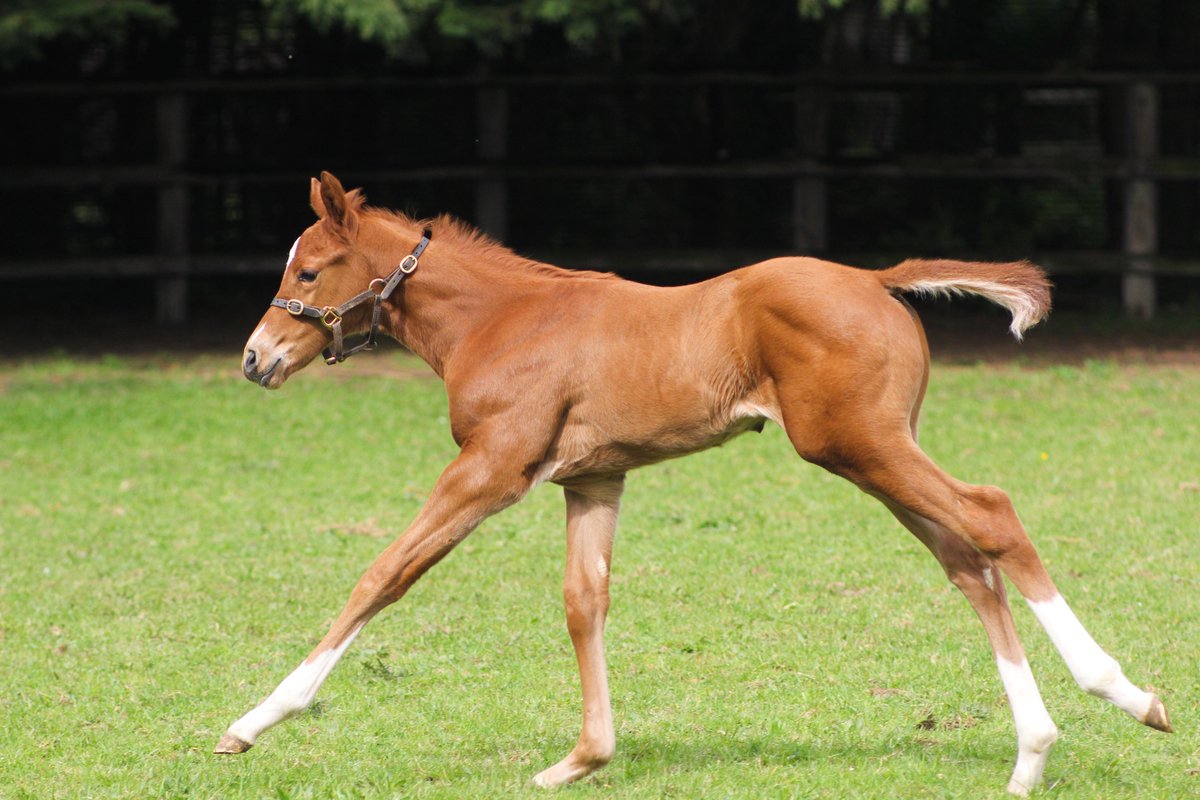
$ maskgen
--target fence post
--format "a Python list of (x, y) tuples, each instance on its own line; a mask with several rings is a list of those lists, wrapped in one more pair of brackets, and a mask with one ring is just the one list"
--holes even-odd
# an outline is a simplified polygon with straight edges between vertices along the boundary
[(188, 272), (188, 193), (178, 169), (186, 162), (188, 129), (187, 98), (181, 92), (159, 94), (157, 100), (157, 116), (158, 164), (166, 180), (158, 186), (157, 250), (158, 260), (158, 275), (156, 279), (156, 318), (159, 323), (182, 324), (187, 318)]
[[(821, 177), (800, 175), (793, 180), (793, 246), (798, 254), (818, 254), (828, 249), (827, 182)], [(828, 92), (823, 86), (797, 86), (795, 112), (795, 141), (801, 165), (819, 166), (828, 154)]]
[(1147, 176), (1151, 160), (1158, 152), (1158, 91), (1154, 84), (1146, 82), (1129, 84), (1126, 90), (1126, 101), (1128, 174), (1124, 188), (1124, 249), (1126, 264), (1122, 287), (1123, 308), (1128, 316), (1145, 319), (1153, 318), (1156, 308), (1156, 287), (1154, 273), (1154, 256), (1157, 251), (1157, 188), (1154, 179)]
[[(508, 92), (506, 86), (484, 83), (480, 83), (477, 95), (477, 154), (485, 166), (493, 167), (501, 165), (507, 153), (508, 133)], [(478, 180), (476, 187), (476, 224), (494, 239), (503, 240), (507, 238), (508, 208), (508, 196), (506, 181), (501, 177), (485, 177)]]

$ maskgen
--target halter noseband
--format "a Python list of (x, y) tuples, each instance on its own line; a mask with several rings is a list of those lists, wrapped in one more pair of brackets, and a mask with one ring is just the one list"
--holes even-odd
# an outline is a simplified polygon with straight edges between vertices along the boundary
[[(332, 332), (333, 338), (331, 345), (322, 351), (326, 365), (334, 365), (363, 350), (373, 349), (376, 345), (376, 338), (381, 317), (382, 302), (388, 299), (404, 278), (411, 274), (418, 266), (419, 258), (431, 241), (432, 231), (427, 228), (416, 246), (386, 278), (374, 278), (367, 289), (338, 306), (325, 306), (320, 308), (304, 304), (302, 300), (277, 297), (270, 302), (270, 306), (283, 308), (295, 317), (305, 316), (317, 319)], [(342, 329), (342, 318), (347, 313), (368, 301), (372, 301), (371, 328), (365, 340), (349, 349), (344, 349), (344, 337)], [(382, 285), (380, 289), (375, 288), (377, 283)]]

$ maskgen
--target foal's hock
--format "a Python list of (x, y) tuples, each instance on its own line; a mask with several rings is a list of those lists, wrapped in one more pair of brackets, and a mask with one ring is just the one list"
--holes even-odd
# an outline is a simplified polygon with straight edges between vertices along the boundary
[[(1016, 337), (1049, 313), (1049, 285), (1042, 271), (1031, 264), (911, 260), (882, 271), (861, 270), (809, 258), (778, 258), (678, 289), (645, 286), (602, 273), (569, 271), (524, 259), (449, 217), (423, 222), (364, 205), (363, 197), (326, 172), (311, 184), (310, 202), (319, 219), (293, 245), (278, 294), (245, 346), (245, 377), (273, 390), (325, 348), (332, 364), (388, 335), (424, 359), (446, 383), (453, 439), (461, 446), (412, 524), (366, 571), (322, 642), (262, 703), (231, 725), (215, 752), (244, 753), (264, 730), (304, 709), (359, 630), (485, 520), (546, 480), (563, 486), (567, 511), (566, 617), (582, 675), (583, 731), (570, 754), (535, 777), (537, 785), (552, 786), (578, 780), (606, 764), (616, 752), (603, 641), (613, 540), (625, 475), (634, 468), (710, 447), (770, 421), (782, 426), (799, 456), (848, 479), (881, 502), (930, 550), (982, 619), (1014, 717), (1019, 749), (1008, 789), (1022, 795), (1038, 783), (1058, 732), (1043, 703), (1013, 624), (1002, 573), (1025, 598), (1083, 689), (1110, 701), (1149, 727), (1171, 731), (1163, 702), (1127, 681), (1118, 663), (1097, 645), (1058, 593), (1005, 494), (995, 487), (967, 485), (940, 470), (916, 444), (917, 420), (929, 372), (929, 353), (920, 323), (902, 292), (979, 294), (1009, 309)], [(365, 332), (366, 341), (348, 348), (343, 337)]]

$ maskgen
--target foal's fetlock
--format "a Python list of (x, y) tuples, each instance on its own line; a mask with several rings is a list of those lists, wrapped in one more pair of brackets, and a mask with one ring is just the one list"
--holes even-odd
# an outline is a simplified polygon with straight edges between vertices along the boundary
[(614, 758), (616, 747), (615, 742), (611, 739), (601, 739), (601, 741), (578, 741), (569, 757), (579, 763), (590, 767), (594, 769), (598, 769), (608, 764)]
[(1018, 756), (1007, 789), (1010, 793), (1025, 796), (1042, 782), (1043, 772), (1051, 750), (1058, 738), (1058, 731), (1052, 720), (1047, 718), (1042, 722), (1027, 722), (1018, 735)]
[(1128, 682), (1119, 663), (1106, 654), (1099, 664), (1093, 664), (1086, 674), (1080, 674), (1074, 676), (1079, 687), (1089, 694), (1111, 701), (1119, 694), (1119, 690), (1125, 687)]
[(1077, 678), (1079, 685), (1088, 693), (1113, 703), (1147, 726), (1168, 733), (1174, 733), (1166, 709), (1162, 701), (1156, 694), (1142, 690), (1128, 680), (1117, 661), (1110, 658), (1099, 668), (1086, 677)]
[(1048, 729), (1029, 736), (1027, 739), (1019, 742), (1019, 746), (1021, 750), (1039, 754), (1046, 754), (1054, 745), (1057, 742), (1059, 734), (1056, 726), (1051, 725)]

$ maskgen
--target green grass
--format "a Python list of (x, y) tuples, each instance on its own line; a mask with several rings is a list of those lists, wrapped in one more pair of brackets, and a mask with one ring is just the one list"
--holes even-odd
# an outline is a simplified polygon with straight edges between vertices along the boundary
[[(454, 449), (439, 382), (314, 367), (270, 395), (241, 380), (230, 360), (128, 362), (45, 360), (2, 368), (0, 393), (0, 798), (544, 797), (528, 780), (569, 751), (579, 731), (578, 679), (561, 612), (562, 500), (550, 485), (485, 525), (361, 634), (308, 713), (272, 730), (244, 757), (208, 754), (225, 727), (269, 692), (323, 634), (360, 572), (414, 514)], [(869, 497), (794, 457), (778, 428), (713, 451), (631, 474), (615, 553), (608, 648), (618, 739), (618, 758), (592, 780), (556, 793), (571, 798), (720, 797), (1001, 797), (1016, 753), (1012, 722), (980, 624), (925, 551)], [(1022, 602), (1014, 610), (1047, 704), (1063, 735), (1048, 764), (1045, 797), (1180, 798), (1200, 794), (1200, 556), (1200, 370), (1096, 363), (1076, 367), (936, 366), (922, 424), (923, 445), (954, 475), (1007, 488), (1066, 597), (1096, 638), (1122, 662), (1132, 680), (1161, 691), (1180, 733), (1164, 737), (1079, 691)], [(410, 368), (401, 355), (386, 355), (360, 364)]]

